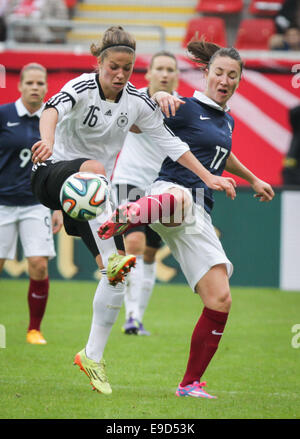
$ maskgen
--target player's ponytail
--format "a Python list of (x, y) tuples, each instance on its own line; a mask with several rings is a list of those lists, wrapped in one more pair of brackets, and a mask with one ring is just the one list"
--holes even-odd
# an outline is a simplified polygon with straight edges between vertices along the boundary
[(221, 47), (215, 43), (207, 42), (203, 37), (198, 41), (197, 36), (189, 42), (187, 46), (188, 54), (191, 60), (199, 65), (201, 69), (207, 68), (212, 57)]
[(224, 48), (214, 43), (205, 41), (205, 38), (198, 39), (197, 36), (188, 43), (187, 48), (189, 56), (191, 60), (199, 65), (201, 70), (208, 69), (210, 65), (214, 60), (218, 56), (229, 57), (235, 60), (240, 64), (241, 72), (242, 73), (243, 66), (243, 62), (238, 51), (234, 48)]
[(129, 33), (124, 30), (121, 26), (112, 26), (104, 32), (101, 40), (96, 44), (93, 43), (90, 48), (91, 53), (96, 57), (102, 56), (102, 60), (107, 54), (108, 49), (115, 51), (122, 51), (130, 53), (135, 53), (136, 46), (136, 42), (134, 37)]

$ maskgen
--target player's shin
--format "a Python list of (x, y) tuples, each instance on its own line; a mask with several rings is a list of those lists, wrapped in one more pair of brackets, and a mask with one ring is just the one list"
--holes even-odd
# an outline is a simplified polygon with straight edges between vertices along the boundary
[(140, 297), (142, 293), (141, 288), (142, 288), (143, 274), (144, 273), (143, 266), (143, 256), (139, 254), (136, 258), (136, 265), (127, 276), (127, 282), (126, 287), (124, 305), (125, 303), (125, 311), (126, 319), (125, 323), (122, 328), (122, 332), (126, 334), (137, 334), (139, 325), (138, 319), (139, 309), (138, 309)]
[(123, 303), (124, 297), (124, 291), (125, 285), (120, 283), (115, 286), (111, 286), (105, 274), (103, 274), (95, 293), (93, 304), (93, 315), (90, 333), (86, 348), (86, 354), (88, 358), (98, 362), (101, 360), (106, 345), (108, 340), (111, 329), (117, 318)]
[(137, 317), (140, 322), (142, 322), (145, 311), (147, 307), (152, 294), (155, 283), (156, 277), (156, 261), (150, 264), (144, 262), (144, 275), (142, 284), (141, 293), (139, 299), (138, 313)]
[(137, 318), (139, 298), (140, 297), (143, 278), (143, 256), (139, 254), (136, 258), (136, 267), (132, 268), (130, 273), (128, 274), (127, 279), (128, 280), (126, 290), (125, 299), (126, 319), (133, 318)]
[(196, 381), (199, 381), (207, 368), (217, 349), (227, 321), (228, 313), (214, 310), (204, 307), (203, 311), (194, 329), (191, 340), (189, 359), (184, 377), (181, 383), (183, 387)]

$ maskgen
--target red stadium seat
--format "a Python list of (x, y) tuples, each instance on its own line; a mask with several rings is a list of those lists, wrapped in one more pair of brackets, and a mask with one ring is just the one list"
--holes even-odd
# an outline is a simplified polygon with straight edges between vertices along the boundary
[(223, 19), (218, 17), (198, 17), (194, 19), (191, 19), (188, 23), (185, 37), (182, 44), (183, 47), (186, 47), (189, 41), (198, 33), (198, 38), (204, 37), (206, 41), (213, 42), (223, 47), (227, 47), (227, 43), (225, 23)]
[(243, 8), (243, 0), (198, 0), (198, 5), (197, 3), (196, 9), (198, 12), (211, 14), (214, 13), (221, 13), (225, 14), (236, 13), (241, 12)]
[(249, 10), (250, 14), (259, 16), (275, 16), (281, 8), (281, 7), (284, 2), (284, 0), (251, 0), (251, 2), (249, 6)]
[(273, 19), (254, 18), (252, 19), (246, 19), (242, 20), (238, 29), (235, 46), (238, 49), (269, 50), (269, 40), (271, 36), (275, 33), (275, 25)]
[(67, 8), (71, 8), (75, 7), (78, 1), (79, 0), (64, 0), (67, 7)]

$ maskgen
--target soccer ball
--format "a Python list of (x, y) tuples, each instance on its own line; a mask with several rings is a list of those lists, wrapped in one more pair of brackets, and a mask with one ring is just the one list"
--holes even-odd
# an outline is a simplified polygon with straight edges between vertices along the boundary
[(66, 179), (60, 191), (60, 199), (61, 205), (65, 213), (66, 213), (72, 218), (79, 221), (88, 221), (100, 215), (105, 209), (106, 201), (109, 195), (108, 184), (104, 178), (92, 173), (84, 172), (77, 172)]

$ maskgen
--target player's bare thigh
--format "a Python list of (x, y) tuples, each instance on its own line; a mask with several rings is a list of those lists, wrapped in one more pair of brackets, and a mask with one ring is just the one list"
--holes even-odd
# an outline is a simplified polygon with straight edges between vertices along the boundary
[(106, 172), (104, 167), (101, 162), (100, 162), (96, 160), (88, 160), (84, 162), (83, 162), (79, 169), (80, 172), (89, 172), (97, 174), (106, 175)]
[(225, 263), (212, 266), (209, 271), (199, 280), (195, 288), (196, 293), (198, 293), (206, 307), (218, 311), (225, 312), (229, 312), (231, 305), (231, 297), (228, 274)]

